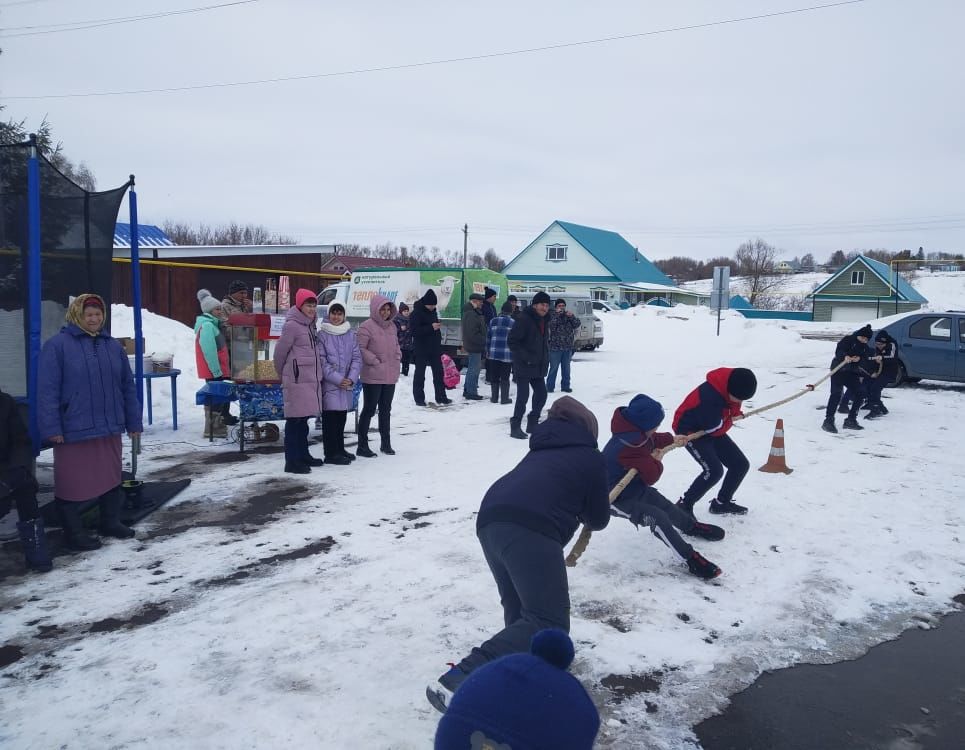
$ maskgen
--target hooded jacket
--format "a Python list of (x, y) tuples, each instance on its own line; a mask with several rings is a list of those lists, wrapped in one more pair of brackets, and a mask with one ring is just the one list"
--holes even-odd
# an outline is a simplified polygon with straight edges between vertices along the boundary
[[(400, 374), (401, 352), (396, 325), (393, 319), (397, 314), (397, 309), (394, 303), (385, 296), (377, 295), (370, 300), (370, 318), (364, 321), (358, 329), (357, 337), (362, 360), (361, 379), (364, 384), (394, 385), (398, 381)], [(383, 320), (379, 311), (386, 303), (391, 304), (392, 314), (388, 320)]]
[(355, 333), (350, 329), (350, 325), (346, 322), (337, 327), (329, 323), (323, 323), (319, 336), (319, 352), (322, 371), (323, 411), (351, 411), (353, 407), (354, 394), (352, 389), (344, 389), (340, 387), (341, 381), (346, 378), (354, 383), (358, 381), (361, 367), (361, 356)]
[(227, 342), (226, 336), (222, 328), (220, 319), (209, 313), (202, 313), (197, 317), (194, 329), (195, 333), (195, 348), (198, 377), (207, 380), (229, 377), (229, 366)]
[(578, 422), (557, 418), (550, 418), (536, 426), (529, 440), (530, 451), (515, 468), (495, 482), (485, 494), (477, 519), (477, 529), (494, 522), (506, 522), (521, 525), (565, 545), (572, 537), (581, 522), (594, 530), (605, 528), (609, 521), (609, 505), (604, 460), (597, 447), (596, 440), (587, 428)]
[(718, 368), (707, 373), (706, 381), (688, 394), (674, 414), (673, 429), (676, 434), (689, 434), (702, 431), (714, 437), (724, 436), (731, 427), (735, 417), (742, 415), (741, 406), (743, 402), (733, 402), (729, 400), (727, 386), (729, 377), (734, 368)]
[(671, 444), (674, 438), (670, 433), (655, 433), (648, 437), (645, 432), (634, 420), (635, 416), (631, 407), (617, 407), (611, 419), (611, 430), (612, 436), (603, 449), (608, 478), (608, 487), (611, 491), (619, 482), (630, 468), (636, 469), (638, 473), (634, 480), (649, 486), (656, 484), (663, 472), (663, 464), (652, 456), (653, 451)]
[(463, 347), (467, 353), (482, 353), (486, 349), (487, 323), (481, 309), (477, 310), (468, 300), (463, 307), (461, 322), (461, 327)]
[(275, 369), (281, 378), (284, 403), (284, 417), (289, 418), (309, 417), (318, 415), (322, 411), (321, 388), (321, 369), (319, 361), (317, 336), (314, 319), (310, 319), (298, 307), (292, 307), (287, 312), (281, 335), (275, 347), (273, 358)]

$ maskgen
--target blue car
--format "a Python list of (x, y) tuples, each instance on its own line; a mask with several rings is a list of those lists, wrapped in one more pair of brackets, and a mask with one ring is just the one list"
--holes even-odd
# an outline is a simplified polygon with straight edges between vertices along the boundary
[(958, 382), (965, 382), (965, 311), (950, 311), (944, 312), (914, 313), (883, 327), (897, 341), (897, 355), (899, 362), (899, 371), (894, 384), (905, 382), (915, 383), (922, 379)]

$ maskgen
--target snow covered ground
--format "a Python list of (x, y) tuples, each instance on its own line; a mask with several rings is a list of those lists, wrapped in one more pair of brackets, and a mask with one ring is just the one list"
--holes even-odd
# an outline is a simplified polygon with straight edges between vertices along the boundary
[[(155, 382), (155, 425), (145, 431), (141, 478), (193, 477), (191, 487), (139, 526), (137, 541), (111, 541), (99, 552), (57, 559), (54, 572), (0, 582), (0, 643), (25, 655), (0, 671), (0, 746), (7, 748), (258, 748), (269, 747), (426, 748), (439, 718), (424, 699), (424, 685), (502, 625), (498, 597), (474, 535), (474, 516), (486, 487), (525, 455), (526, 443), (508, 438), (509, 408), (484, 401), (437, 411), (415, 408), (403, 377), (393, 412), (397, 455), (358, 460), (352, 467), (324, 467), (305, 477), (282, 474), (282, 455), (254, 452), (237, 461), (237, 446), (203, 441), (190, 329), (147, 313), (144, 326), (149, 351), (170, 350), (179, 369), (179, 431), (171, 432), (169, 395)], [(732, 431), (753, 466), (736, 499), (752, 509), (745, 518), (725, 518), (726, 540), (695, 545), (725, 573), (709, 585), (692, 577), (674, 554), (648, 533), (618, 519), (594, 537), (578, 566), (570, 571), (576, 673), (602, 708), (601, 748), (690, 747), (692, 725), (724, 706), (728, 695), (750, 683), (761, 671), (804, 661), (832, 661), (854, 656), (909, 627), (930, 627), (962, 589), (965, 559), (960, 420), (965, 388), (948, 384), (885, 391), (891, 415), (835, 437), (819, 430), (828, 387), (747, 421)], [(575, 356), (573, 393), (596, 412), (604, 442), (612, 410), (642, 391), (662, 401), (669, 414), (712, 367), (752, 366), (761, 384), (751, 408), (791, 395), (826, 372), (834, 343), (802, 339), (780, 321), (750, 321), (726, 312), (719, 339), (710, 310), (680, 307), (608, 313), (603, 349)], [(669, 453), (659, 489), (673, 499), (687, 487), (698, 467), (684, 451)], [(790, 475), (757, 473), (767, 458), (776, 418), (784, 418)], [(131, 311), (114, 307), (114, 334), (122, 335)], [(630, 686), (623, 700), (603, 684)]]

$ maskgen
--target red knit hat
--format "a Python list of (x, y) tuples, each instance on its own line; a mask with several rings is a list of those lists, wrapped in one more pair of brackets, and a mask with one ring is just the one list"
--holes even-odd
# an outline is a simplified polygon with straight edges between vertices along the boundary
[(300, 309), (307, 300), (317, 298), (314, 292), (307, 289), (301, 288), (296, 291), (295, 298), (296, 307)]

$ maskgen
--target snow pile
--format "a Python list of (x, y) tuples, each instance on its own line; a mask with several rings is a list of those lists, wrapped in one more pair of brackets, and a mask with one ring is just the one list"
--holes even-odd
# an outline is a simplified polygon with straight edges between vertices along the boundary
[[(236, 445), (209, 447), (200, 437), (200, 408), (180, 414), (188, 429), (172, 433), (163, 399), (157, 399), (158, 419), (144, 434), (143, 478), (194, 477), (189, 489), (138, 529), (138, 541), (110, 542), (98, 553), (58, 558), (54, 573), (5, 581), (0, 608), (17, 614), (0, 619), (0, 643), (21, 647), (26, 655), (0, 672), (0, 745), (11, 747), (108, 746), (236, 748), (278, 745), (409, 749), (429, 747), (438, 718), (424, 698), (424, 684), (502, 626), (498, 596), (474, 534), (474, 516), (486, 487), (521, 460), (528, 446), (508, 437), (510, 408), (483, 401), (435, 411), (413, 406), (409, 379), (401, 378), (393, 408), (395, 457), (361, 458), (349, 467), (326, 466), (305, 477), (284, 476), (282, 455), (261, 453), (235, 464)], [(727, 539), (694, 545), (725, 572), (711, 585), (690, 577), (680, 559), (646, 530), (617, 519), (594, 537), (578, 566), (569, 572), (577, 673), (604, 711), (599, 747), (679, 748), (692, 738), (690, 728), (766, 668), (851, 657), (912, 625), (928, 626), (961, 590), (965, 509), (959, 497), (965, 471), (954, 443), (965, 393), (959, 386), (907, 388), (885, 392), (891, 414), (858, 433), (826, 434), (819, 429), (828, 387), (737, 425), (732, 432), (753, 466), (735, 499), (752, 508), (746, 517), (720, 519)], [(613, 410), (641, 391), (661, 400), (670, 416), (684, 396), (715, 366), (748, 366), (757, 372), (760, 389), (747, 410), (784, 398), (826, 374), (834, 343), (803, 339), (782, 321), (751, 321), (727, 311), (717, 338), (715, 315), (705, 308), (637, 308), (605, 315), (605, 347), (575, 356), (572, 394), (596, 412), (604, 441)], [(148, 349), (175, 351), (177, 366), (193, 378), (190, 329), (145, 314)], [(659, 489), (673, 500), (688, 487), (699, 467), (683, 450), (668, 454)], [(757, 473), (767, 457), (777, 417), (784, 418), (789, 475)], [(616, 702), (601, 682), (608, 675), (650, 677), (657, 689)], [(114, 310), (118, 335), (124, 310)]]

